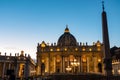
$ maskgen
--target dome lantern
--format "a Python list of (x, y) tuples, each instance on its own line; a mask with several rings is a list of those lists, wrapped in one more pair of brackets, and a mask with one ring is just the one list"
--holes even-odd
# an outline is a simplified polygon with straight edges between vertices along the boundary
[(64, 32), (66, 33), (69, 33), (69, 29), (67, 24)]

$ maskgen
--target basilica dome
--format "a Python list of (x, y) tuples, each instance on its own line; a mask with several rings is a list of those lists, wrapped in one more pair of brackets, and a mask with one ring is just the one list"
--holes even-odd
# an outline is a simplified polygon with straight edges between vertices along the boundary
[(57, 45), (60, 46), (76, 46), (77, 44), (77, 42), (75, 38), (69, 31), (68, 27), (67, 26), (64, 32), (65, 33), (61, 35), (58, 40)]

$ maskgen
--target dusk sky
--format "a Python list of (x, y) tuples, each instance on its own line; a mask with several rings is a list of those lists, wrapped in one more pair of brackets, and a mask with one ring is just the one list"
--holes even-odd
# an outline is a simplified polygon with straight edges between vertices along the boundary
[[(38, 43), (42, 43), (40, 42), (45, 41), (47, 43), (52, 43), (56, 42), (56, 44), (58, 39), (64, 32), (64, 30), (67, 24), (71, 34), (73, 34), (76, 38), (78, 43), (79, 42), (83, 42), (86, 43), (87, 41), (90, 46), (93, 42), (97, 42), (98, 40), (102, 43), (102, 26), (101, 22), (102, 4), (102, 0), (0, 0), (0, 51), (3, 55), (6, 52), (8, 56), (11, 52), (13, 56), (15, 54), (13, 53), (18, 53), (22, 50), (26, 53), (31, 55), (32, 58), (36, 58), (37, 44)], [(108, 26), (109, 30), (110, 45), (111, 47), (116, 46), (120, 47), (120, 0), (104, 0), (105, 2), (105, 10), (107, 13)]]

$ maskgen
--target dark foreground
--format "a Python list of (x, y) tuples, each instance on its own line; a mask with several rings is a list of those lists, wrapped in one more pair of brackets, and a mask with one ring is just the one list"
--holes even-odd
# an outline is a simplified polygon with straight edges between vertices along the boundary
[[(53, 75), (45, 76), (40, 76), (34, 77), (30, 77), (27, 79), (22, 79), (18, 78), (17, 80), (120, 80), (120, 76), (107, 76), (96, 74), (51, 74)], [(6, 79), (1, 79), (0, 77), (0, 80), (8, 80)]]
[(120, 80), (120, 76), (107, 76), (96, 74), (55, 74), (50, 76), (50, 80)]

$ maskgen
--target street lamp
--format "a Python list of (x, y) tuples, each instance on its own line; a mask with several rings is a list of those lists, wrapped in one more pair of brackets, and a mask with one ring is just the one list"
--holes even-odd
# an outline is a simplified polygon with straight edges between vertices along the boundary
[(66, 70), (69, 72), (73, 69), (69, 66), (67, 66)]
[(80, 63), (75, 59), (74, 58), (73, 62), (71, 62), (72, 67), (73, 65), (73, 72), (76, 72), (76, 69), (74, 69), (78, 66), (79, 66)]

